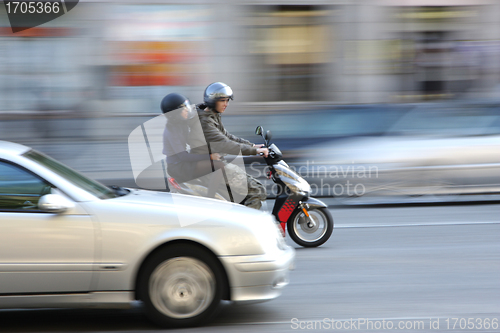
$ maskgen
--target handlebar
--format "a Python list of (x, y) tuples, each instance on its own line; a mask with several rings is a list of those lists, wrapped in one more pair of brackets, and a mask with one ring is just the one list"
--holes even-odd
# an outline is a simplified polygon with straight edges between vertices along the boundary
[[(275, 152), (271, 150), (269, 150), (268, 156), (272, 158), (276, 157), (275, 156)], [(260, 152), (262, 153), (258, 153), (259, 156), (264, 156), (264, 153)]]

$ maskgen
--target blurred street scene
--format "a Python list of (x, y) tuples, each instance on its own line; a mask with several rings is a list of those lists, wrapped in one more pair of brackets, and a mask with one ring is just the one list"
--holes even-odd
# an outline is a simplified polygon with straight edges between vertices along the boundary
[[(109, 184), (134, 186), (127, 142), (131, 131), (160, 113), (160, 100), (170, 92), (185, 94), (194, 103), (202, 102), (203, 90), (210, 82), (221, 81), (231, 86), (235, 97), (222, 118), (230, 133), (261, 144), (254, 131), (259, 124), (273, 133), (273, 141), (283, 150), (285, 159), (318, 189), (314, 195), (349, 199), (363, 197), (456, 197), (463, 194), (494, 195), (500, 193), (500, 1), (496, 0), (256, 1), (151, 1), (81, 1), (72, 11), (46, 24), (14, 34), (10, 28), (5, 6), (0, 5), (0, 139), (29, 145), (92, 177)], [(246, 160), (249, 172), (264, 179), (263, 160), (253, 157)]]

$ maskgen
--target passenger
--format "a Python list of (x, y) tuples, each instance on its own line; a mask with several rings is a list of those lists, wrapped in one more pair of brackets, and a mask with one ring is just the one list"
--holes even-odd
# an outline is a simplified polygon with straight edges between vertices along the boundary
[(212, 166), (211, 159), (216, 170), (224, 166), (218, 153), (206, 154), (197, 154), (191, 153), (187, 143), (189, 132), (188, 120), (194, 117), (196, 111), (187, 98), (182, 95), (175, 93), (171, 93), (163, 98), (161, 105), (161, 109), (167, 119), (167, 123), (163, 133), (163, 154), (167, 156), (167, 172), (171, 176), (179, 183), (187, 182), (193, 179), (198, 178), (212, 171), (208, 166)]

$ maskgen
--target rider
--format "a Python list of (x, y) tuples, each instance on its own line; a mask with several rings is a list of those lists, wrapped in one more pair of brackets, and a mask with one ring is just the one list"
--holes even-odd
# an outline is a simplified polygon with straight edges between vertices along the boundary
[(163, 154), (167, 156), (167, 168), (168, 174), (175, 178), (179, 182), (185, 182), (203, 176), (208, 164), (211, 165), (210, 160), (213, 160), (214, 165), (219, 168), (224, 165), (219, 161), (220, 155), (216, 153), (210, 154), (196, 154), (190, 153), (187, 143), (189, 132), (188, 121), (194, 117), (196, 111), (187, 98), (182, 95), (176, 93), (172, 93), (165, 96), (161, 102), (161, 110), (166, 117), (167, 121), (163, 134)]
[[(207, 147), (209, 153), (214, 153), (238, 155), (254, 155), (261, 154), (267, 157), (269, 150), (261, 145), (256, 145), (248, 141), (230, 134), (224, 127), (221, 120), (221, 116), (227, 107), (229, 102), (233, 97), (232, 89), (227, 85), (221, 82), (216, 82), (207, 86), (204, 92), (204, 103), (196, 106), (203, 133), (204, 134), (202, 138), (191, 135), (189, 144), (193, 147), (192, 151), (202, 154), (207, 152)], [(240, 168), (234, 165), (225, 163), (225, 168), (232, 177), (243, 177), (243, 185), (246, 176), (246, 187), (248, 191), (246, 197), (241, 203), (248, 207), (259, 209), (267, 197), (265, 188), (261, 182), (246, 173)]]

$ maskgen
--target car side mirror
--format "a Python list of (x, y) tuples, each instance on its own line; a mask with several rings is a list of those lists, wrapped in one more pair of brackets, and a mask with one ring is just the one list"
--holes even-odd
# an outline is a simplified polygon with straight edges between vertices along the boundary
[(57, 194), (46, 194), (48, 195), (43, 195), (40, 199), (38, 203), (38, 208), (43, 211), (53, 213), (62, 213), (74, 207), (74, 203), (62, 196)]
[(261, 127), (263, 126), (258, 126), (255, 131), (255, 134), (258, 135), (262, 135), (263, 128)]

